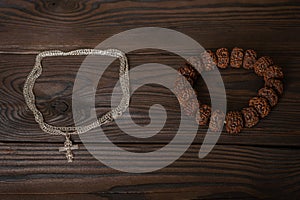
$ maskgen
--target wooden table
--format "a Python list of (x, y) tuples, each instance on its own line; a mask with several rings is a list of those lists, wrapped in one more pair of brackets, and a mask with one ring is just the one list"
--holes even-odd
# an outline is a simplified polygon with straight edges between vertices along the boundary
[[(0, 2), (0, 141), (0, 199), (186, 199), (300, 199), (300, 131), (299, 127), (300, 105), (300, 36), (300, 1), (277, 0), (229, 1), (214, 0), (204, 1), (147, 0), (143, 1), (49, 0), (6, 0)], [(180, 159), (169, 166), (158, 171), (144, 174), (130, 174), (111, 169), (97, 160), (86, 150), (78, 137), (74, 137), (74, 142), (80, 146), (80, 150), (75, 151), (75, 162), (67, 163), (63, 154), (58, 152), (58, 148), (62, 146), (64, 138), (59, 136), (49, 136), (39, 129), (30, 110), (26, 107), (22, 93), (23, 84), (34, 63), (36, 54), (44, 50), (57, 49), (66, 51), (81, 48), (93, 48), (107, 38), (126, 30), (146, 26), (170, 28), (190, 36), (207, 49), (242, 47), (255, 49), (261, 55), (270, 55), (278, 65), (282, 66), (285, 74), (285, 92), (278, 104), (269, 115), (253, 128), (244, 130), (241, 134), (234, 136), (223, 132), (217, 144), (209, 155), (203, 159), (198, 159), (198, 151), (206, 132), (206, 128), (200, 127), (193, 143)], [(141, 126), (151, 122), (148, 113), (149, 107), (155, 103), (163, 105), (169, 114), (166, 126), (156, 136), (145, 139), (133, 138), (121, 132), (115, 124), (104, 127), (104, 131), (111, 141), (125, 149), (137, 152), (151, 151), (162, 147), (172, 139), (178, 127), (177, 113), (179, 105), (174, 95), (168, 90), (158, 85), (150, 85), (142, 87), (134, 93), (130, 106), (130, 112), (134, 121)], [(77, 71), (84, 57), (45, 59), (43, 73), (36, 84), (35, 90), (38, 105), (48, 122), (55, 125), (72, 125), (71, 93)], [(264, 83), (250, 71), (227, 69), (221, 71), (226, 89), (229, 110), (241, 109), (250, 99)], [(178, 68), (183, 61), (165, 51), (145, 49), (128, 53), (131, 68), (148, 62), (158, 62)], [(108, 109), (111, 91), (118, 78), (118, 62), (112, 64), (99, 83), (97, 91), (96, 106), (99, 114)], [(205, 85), (200, 86), (203, 90), (201, 98), (205, 101), (209, 101)]]

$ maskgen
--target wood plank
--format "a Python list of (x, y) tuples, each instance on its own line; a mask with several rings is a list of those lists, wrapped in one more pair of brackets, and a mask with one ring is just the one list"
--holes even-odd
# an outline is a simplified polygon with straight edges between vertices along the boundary
[[(192, 145), (181, 158), (169, 166), (156, 172), (144, 174), (130, 174), (117, 171), (107, 167), (95, 159), (80, 144), (80, 149), (75, 152), (76, 160), (68, 165), (63, 155), (57, 151), (59, 144), (40, 143), (36, 144), (14, 143), (6, 144), (1, 142), (0, 149), (0, 191), (1, 195), (16, 194), (30, 195), (34, 193), (56, 195), (88, 194), (110, 199), (121, 194), (125, 196), (134, 196), (153, 199), (174, 197), (195, 199), (220, 197), (227, 198), (233, 197), (242, 199), (261, 198), (299, 198), (299, 184), (300, 177), (298, 171), (300, 162), (298, 148), (273, 148), (232, 145), (216, 145), (212, 152), (204, 159), (198, 160), (199, 145)], [(155, 149), (159, 146), (148, 144), (142, 145), (124, 144), (123, 149), (139, 152)], [(143, 162), (152, 164), (159, 161), (151, 157), (145, 157)], [(110, 149), (106, 149), (108, 155), (110, 155)], [(176, 146), (172, 152), (178, 151)]]
[(222, 46), (230, 47), (239, 46), (262, 50), (293, 51), (299, 48), (299, 38), (297, 34), (299, 30), (299, 12), (300, 4), (296, 1), (279, 0), (275, 1), (265, 0), (256, 0), (249, 2), (243, 1), (237, 2), (233, 0), (222, 2), (217, 0), (207, 1), (171, 1), (167, 0), (159, 1), (123, 1), (119, 0), (111, 1), (66, 1), (53, 0), (37, 1), (7, 0), (0, 4), (0, 11), (1, 39), (0, 50), (4, 52), (14, 52), (35, 53), (40, 50), (57, 48), (64, 49), (73, 49), (83, 47), (93, 47), (110, 36), (132, 28), (148, 26), (155, 26), (175, 29), (189, 35), (207, 48), (216, 48)]
[[(105, 1), (89, 0), (43, 0), (39, 1), (23, 0), (0, 0), (0, 186), (0, 199), (172, 199), (300, 199), (299, 154), (300, 129), (298, 123), (300, 108), (299, 78), (300, 28), (300, 2), (285, 0), (222, 1), (218, 0), (202, 1), (151, 0), (135, 1), (109, 0)], [(256, 49), (260, 55), (270, 55), (285, 71), (285, 92), (279, 103), (267, 118), (261, 121), (256, 127), (245, 130), (237, 136), (232, 136), (223, 132), (216, 146), (206, 158), (199, 160), (197, 156), (207, 128), (200, 128), (194, 142), (181, 158), (169, 166), (156, 172), (144, 174), (128, 174), (111, 169), (95, 159), (85, 148), (78, 137), (73, 138), (80, 147), (75, 153), (75, 162), (68, 164), (63, 154), (58, 152), (58, 148), (62, 146), (63, 138), (47, 135), (40, 130), (31, 113), (25, 105), (22, 90), (25, 79), (34, 64), (35, 55), (41, 51), (50, 49), (71, 50), (81, 48), (93, 48), (105, 39), (125, 30), (147, 26), (154, 26), (174, 29), (192, 37), (207, 49), (242, 47)], [(173, 138), (178, 128), (179, 106), (174, 95), (168, 90), (157, 85), (142, 86), (134, 95), (130, 105), (130, 113), (135, 123), (143, 126), (150, 122), (148, 110), (154, 103), (163, 105), (168, 113), (167, 123), (160, 133), (151, 138), (139, 139), (126, 135), (114, 123), (104, 127), (104, 131), (111, 141), (124, 149), (136, 152), (148, 152), (161, 148)], [(35, 87), (38, 104), (48, 122), (55, 125), (72, 125), (71, 94), (76, 74), (83, 57), (46, 59), (44, 63), (45, 68)], [(262, 85), (262, 81), (251, 72), (227, 69), (221, 71), (226, 88), (229, 110), (241, 109)], [(142, 50), (129, 53), (131, 68), (149, 62), (155, 62), (168, 65), (176, 69), (184, 61), (170, 53), (154, 50)], [(98, 85), (96, 99), (97, 115), (108, 110), (110, 95), (117, 80), (118, 63), (114, 62), (105, 73)], [(200, 82), (197, 88), (200, 92), (201, 102), (210, 102), (206, 86)], [(144, 72), (163, 78), (161, 71), (155, 72), (150, 69)], [(144, 163), (157, 164), (157, 159), (145, 157)], [(105, 149), (106, 155), (111, 156), (111, 149)], [(122, 49), (126, 45), (121, 43), (117, 48)], [(139, 133), (142, 129), (134, 129), (133, 132)], [(185, 51), (179, 45), (177, 51)]]
[[(96, 200), (108, 200), (109, 198), (105, 197), (102, 197), (98, 194), (78, 194), (74, 193), (76, 194), (8, 194), (2, 195), (0, 194), (1, 199), (6, 200), (18, 200), (20, 199), (25, 200), (40, 199), (51, 200), (55, 199), (58, 200), (73, 199), (77, 199)], [(115, 199), (114, 198), (118, 199), (122, 198), (123, 200), (123, 195), (116, 195), (112, 198), (110, 198), (111, 199)], [(134, 196), (135, 195), (126, 195), (130, 197), (130, 198)]]

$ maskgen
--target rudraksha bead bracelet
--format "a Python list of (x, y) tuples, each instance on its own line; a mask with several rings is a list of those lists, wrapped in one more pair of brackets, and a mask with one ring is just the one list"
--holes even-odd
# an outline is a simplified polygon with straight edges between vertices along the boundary
[[(227, 132), (234, 134), (239, 133), (244, 127), (249, 128), (255, 126), (259, 121), (270, 113), (271, 108), (275, 106), (278, 102), (278, 98), (283, 94), (283, 85), (282, 81), (284, 75), (281, 67), (274, 65), (273, 61), (270, 57), (266, 56), (258, 58), (256, 52), (251, 49), (244, 51), (242, 48), (234, 47), (231, 52), (226, 48), (218, 48), (215, 53), (209, 49), (198, 56), (200, 57), (190, 57), (184, 66), (180, 67), (178, 71), (180, 74), (175, 82), (175, 92), (185, 114), (191, 117), (195, 117), (196, 121), (199, 125), (205, 125), (210, 124), (209, 128), (213, 131), (217, 131), (223, 125), (223, 121), (218, 120), (225, 117), (225, 127)], [(257, 96), (250, 99), (247, 107), (242, 109), (241, 111), (229, 111), (226, 115), (219, 110), (211, 110), (210, 106), (205, 104), (201, 104), (197, 99), (195, 91), (191, 88), (197, 80), (198, 75), (197, 71), (201, 72), (214, 70), (216, 66), (221, 69), (225, 69), (229, 67), (238, 69), (242, 67), (248, 70), (253, 70), (258, 76), (263, 77), (265, 83), (263, 88), (259, 89)], [(183, 79), (186, 79), (190, 85), (187, 85)], [(198, 115), (196, 117), (197, 109), (199, 109)]]

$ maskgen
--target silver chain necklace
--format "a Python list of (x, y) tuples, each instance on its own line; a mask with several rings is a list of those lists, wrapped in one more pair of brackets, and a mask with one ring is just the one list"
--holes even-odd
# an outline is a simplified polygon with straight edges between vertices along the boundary
[[(78, 145), (72, 145), (72, 141), (70, 139), (70, 135), (77, 135), (85, 133), (92, 129), (100, 126), (104, 124), (108, 123), (121, 116), (128, 107), (130, 98), (129, 87), (129, 83), (128, 62), (125, 53), (119, 50), (115, 49), (98, 50), (96, 49), (79, 49), (73, 51), (67, 52), (63, 52), (58, 50), (54, 50), (46, 51), (39, 53), (36, 57), (35, 65), (32, 70), (29, 74), (25, 82), (23, 90), (23, 94), (27, 105), (29, 109), (34, 113), (35, 120), (43, 131), (51, 135), (61, 135), (65, 137), (64, 147), (59, 148), (59, 151), (66, 151), (66, 157), (68, 162), (73, 162), (73, 154), (71, 150), (78, 149)], [(95, 121), (87, 125), (82, 126), (68, 127), (57, 127), (49, 124), (44, 121), (43, 114), (37, 109), (35, 101), (35, 96), (33, 90), (36, 79), (42, 74), (42, 66), (41, 62), (43, 58), (47, 57), (60, 56), (75, 56), (78, 55), (94, 55), (109, 56), (117, 58), (120, 60), (120, 66), (119, 75), (120, 83), (122, 91), (122, 98), (118, 106), (109, 111), (100, 117)]]

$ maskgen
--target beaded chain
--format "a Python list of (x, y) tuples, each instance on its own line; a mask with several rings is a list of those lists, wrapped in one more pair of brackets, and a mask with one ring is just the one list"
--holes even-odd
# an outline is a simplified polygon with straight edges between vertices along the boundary
[[(129, 84), (128, 63), (126, 55), (122, 51), (115, 49), (100, 50), (94, 49), (80, 49), (68, 52), (64, 52), (57, 50), (46, 51), (39, 53), (36, 57), (35, 64), (32, 70), (29, 74), (25, 82), (23, 90), (23, 94), (27, 105), (29, 109), (34, 113), (35, 120), (43, 131), (51, 135), (61, 135), (65, 137), (65, 141), (64, 146), (59, 149), (59, 151), (66, 151), (66, 157), (68, 162), (72, 162), (73, 158), (72, 150), (77, 149), (79, 145), (72, 145), (72, 141), (70, 139), (70, 135), (77, 135), (85, 133), (92, 129), (112, 121), (122, 115), (129, 105), (130, 94), (129, 91)], [(80, 55), (94, 55), (109, 56), (117, 58), (120, 60), (120, 68), (119, 73), (120, 83), (123, 95), (120, 104), (116, 107), (106, 113), (95, 121), (89, 124), (84, 126), (70, 127), (59, 127), (53, 126), (45, 122), (42, 113), (38, 109), (35, 103), (35, 96), (33, 90), (36, 79), (42, 74), (42, 59), (46, 57), (61, 56), (78, 56)]]
[[(281, 67), (274, 65), (273, 61), (269, 56), (264, 56), (257, 59), (257, 53), (253, 50), (249, 49), (245, 51), (240, 48), (236, 47), (231, 50), (231, 54), (227, 48), (220, 48), (216, 50), (216, 52), (209, 50), (202, 53), (198, 56), (190, 57), (184, 66), (180, 67), (178, 70), (180, 75), (176, 78), (174, 89), (180, 104), (183, 108), (184, 113), (191, 117), (195, 117), (196, 121), (199, 125), (207, 125), (210, 120), (209, 127), (212, 131), (216, 131), (220, 130), (224, 122), (227, 133), (238, 134), (244, 127), (249, 128), (255, 126), (260, 120), (268, 115), (272, 107), (273, 107), (278, 103), (278, 99), (283, 93), (283, 85), (282, 80), (284, 76)], [(221, 110), (211, 110), (210, 106), (199, 102), (194, 94), (197, 93), (182, 79), (186, 79), (192, 87), (197, 80), (199, 74), (198, 72), (215, 70), (215, 66), (221, 69), (225, 69), (229, 67), (234, 68), (242, 68), (249, 70), (253, 70), (258, 76), (263, 77), (265, 83), (263, 88), (259, 89), (257, 96), (250, 99), (248, 107), (244, 108), (240, 111), (230, 111), (225, 115)], [(225, 116), (225, 122), (218, 119), (224, 119)], [(196, 112), (198, 108), (200, 112)], [(197, 116), (196, 113), (200, 113)]]

